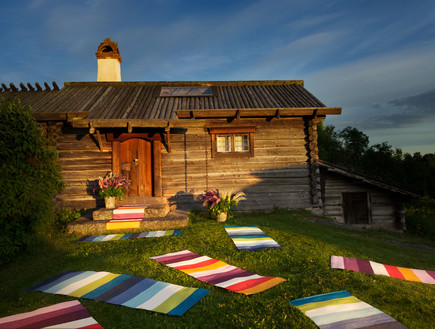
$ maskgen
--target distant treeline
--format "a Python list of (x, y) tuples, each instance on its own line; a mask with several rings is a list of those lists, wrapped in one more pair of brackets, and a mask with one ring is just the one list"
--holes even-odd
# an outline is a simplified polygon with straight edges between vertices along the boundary
[(418, 152), (413, 154), (405, 153), (399, 148), (394, 148), (387, 142), (376, 144), (369, 146), (369, 137), (365, 134), (357, 129), (352, 127), (347, 127), (341, 130), (337, 130), (333, 125), (324, 126), (322, 121), (318, 125), (318, 139), (319, 155), (320, 159), (331, 163), (351, 169), (357, 172), (371, 176), (389, 184), (423, 195), (429, 196), (435, 199), (435, 153), (422, 155)]

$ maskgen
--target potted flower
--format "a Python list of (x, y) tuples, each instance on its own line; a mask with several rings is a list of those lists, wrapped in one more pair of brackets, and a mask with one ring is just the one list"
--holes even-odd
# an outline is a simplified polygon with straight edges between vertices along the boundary
[(244, 192), (239, 192), (235, 194), (227, 193), (226, 192), (220, 193), (218, 189), (214, 190), (208, 190), (202, 195), (200, 197), (201, 200), (204, 200), (203, 206), (207, 206), (209, 209), (209, 213), (219, 221), (226, 221), (228, 212), (230, 212), (231, 208), (237, 206), (239, 202), (246, 199)]
[(118, 197), (122, 200), (122, 198), (125, 194), (124, 189), (130, 186), (130, 181), (128, 180), (122, 175), (120, 173), (114, 174), (111, 172), (104, 177), (100, 177), (95, 181), (97, 186), (93, 190), (94, 193), (98, 193), (100, 197), (104, 199), (106, 208), (115, 208), (115, 198)]

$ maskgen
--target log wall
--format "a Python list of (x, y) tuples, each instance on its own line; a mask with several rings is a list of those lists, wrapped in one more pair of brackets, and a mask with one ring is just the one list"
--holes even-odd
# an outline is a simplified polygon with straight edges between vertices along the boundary
[[(173, 130), (170, 137), (171, 153), (167, 152), (166, 148), (162, 147), (162, 194), (182, 208), (200, 208), (202, 203), (196, 199), (207, 189), (217, 189), (234, 192), (243, 191), (247, 196), (247, 200), (240, 203), (239, 210), (251, 210), (270, 209), (274, 207), (289, 208), (306, 208), (311, 206), (310, 174), (306, 135), (306, 122), (301, 118), (284, 120), (273, 120), (269, 122), (263, 119), (259, 120), (245, 121), (239, 126), (255, 126), (254, 141), (254, 156), (249, 158), (223, 158), (213, 159), (212, 154), (211, 135), (207, 128), (201, 127)], [(226, 121), (206, 122), (206, 126), (229, 126)]]
[(111, 171), (111, 145), (105, 141), (104, 135), (102, 135), (103, 147), (101, 151), (94, 136), (90, 135), (88, 129), (73, 129), (60, 122), (56, 123), (46, 124), (47, 130), (47, 137), (53, 142), (59, 153), (58, 161), (61, 165), (63, 178), (66, 186), (62, 192), (57, 197), (58, 206), (77, 208), (86, 208), (90, 209), (99, 206), (103, 206), (102, 202), (92, 193), (93, 181), (100, 176), (104, 176), (107, 172)]
[(343, 206), (342, 193), (347, 192), (367, 192), (369, 205), (370, 217), (370, 225), (377, 228), (394, 229), (401, 229), (404, 221), (403, 212), (403, 203), (400, 197), (389, 191), (372, 186), (353, 179), (330, 173), (322, 174), (323, 204), (323, 215), (334, 218), (341, 223), (345, 222), (343, 210)]

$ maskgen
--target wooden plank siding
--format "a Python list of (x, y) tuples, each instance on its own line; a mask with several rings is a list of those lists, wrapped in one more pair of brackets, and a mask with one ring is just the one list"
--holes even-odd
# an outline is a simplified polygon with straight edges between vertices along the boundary
[(323, 201), (323, 215), (334, 218), (341, 223), (345, 223), (343, 208), (343, 193), (356, 192), (365, 192), (368, 194), (369, 222), (368, 224), (373, 227), (389, 229), (397, 229), (400, 224), (400, 213), (403, 209), (402, 199), (397, 194), (369, 185), (357, 180), (331, 173), (322, 173), (322, 188), (324, 192)]
[[(238, 209), (245, 210), (271, 209), (275, 206), (285, 208), (305, 208), (311, 206), (310, 183), (310, 174), (307, 161), (306, 138), (304, 131), (305, 123), (301, 117), (296, 119), (267, 121), (263, 119), (246, 122), (246, 126), (256, 126), (254, 136), (255, 142), (254, 156), (240, 160), (236, 158), (212, 158), (212, 138), (207, 128), (192, 128), (176, 133), (171, 132), (171, 153), (162, 147), (162, 187), (164, 196), (177, 203), (179, 207), (198, 208), (202, 204), (196, 199), (207, 189), (217, 189), (234, 192), (243, 191), (247, 196), (247, 200), (242, 202)], [(226, 121), (215, 121), (206, 122), (205, 126), (225, 126)]]
[(92, 192), (92, 186), (90, 182), (112, 170), (111, 166), (112, 164), (111, 145), (105, 141), (104, 135), (102, 136), (103, 142), (103, 150), (101, 151), (95, 138), (89, 134), (88, 129), (73, 129), (59, 122), (47, 126), (48, 137), (54, 144), (58, 151), (59, 155), (58, 161), (61, 165), (63, 180), (66, 185), (64, 189), (57, 197), (58, 206), (77, 208), (93, 208), (104, 205), (100, 199), (98, 202), (96, 197)]

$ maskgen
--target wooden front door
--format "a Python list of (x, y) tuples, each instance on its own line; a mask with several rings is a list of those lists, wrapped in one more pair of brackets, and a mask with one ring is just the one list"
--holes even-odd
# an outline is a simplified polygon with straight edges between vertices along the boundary
[(342, 193), (343, 207), (345, 223), (354, 224), (369, 224), (369, 214), (368, 199), (367, 192), (349, 192), (347, 193)]
[(136, 138), (132, 138), (120, 143), (120, 152), (119, 156), (121, 167), (121, 173), (131, 181), (131, 187), (128, 189), (127, 196), (131, 197), (140, 196), (153, 196), (152, 167), (152, 143), (144, 139)]

